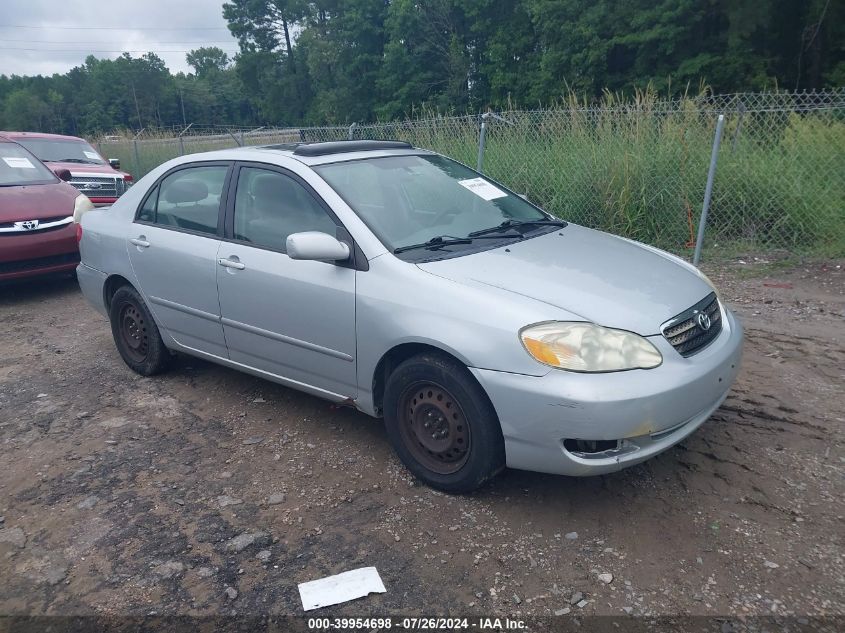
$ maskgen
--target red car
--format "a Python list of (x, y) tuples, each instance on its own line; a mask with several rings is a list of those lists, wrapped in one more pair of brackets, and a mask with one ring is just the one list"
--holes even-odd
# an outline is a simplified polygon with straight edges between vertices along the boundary
[(0, 137), (0, 282), (41, 275), (72, 272), (80, 260), (78, 248), (78, 223), (83, 213), (93, 208), (90, 199), (62, 180), (72, 178), (68, 169), (57, 169), (55, 174), (23, 147)]
[(71, 174), (70, 184), (83, 193), (97, 206), (112, 204), (132, 183), (133, 179), (131, 175), (125, 172), (119, 171), (120, 164), (117, 159), (106, 160), (85, 140), (77, 137), (31, 132), (0, 132), (0, 136), (4, 136), (24, 146), (56, 173), (59, 169), (68, 169)]

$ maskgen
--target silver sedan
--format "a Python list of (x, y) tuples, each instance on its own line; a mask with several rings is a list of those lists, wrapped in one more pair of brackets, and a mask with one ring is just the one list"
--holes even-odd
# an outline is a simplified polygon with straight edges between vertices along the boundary
[(721, 301), (708, 279), (688, 263), (660, 250), (556, 219), (505, 187), (448, 158), (398, 142), (350, 141), (231, 149), (176, 158), (148, 173), (109, 209), (88, 211), (82, 218), (78, 278), (85, 296), (110, 320), (116, 347), (128, 366), (144, 376), (164, 371), (175, 352), (196, 356), (383, 417), (389, 439), (407, 468), (429, 485), (452, 492), (474, 490), (506, 466), (565, 475), (594, 475), (636, 464), (676, 444), (695, 431), (723, 401), (738, 372), (743, 338), (741, 325)]

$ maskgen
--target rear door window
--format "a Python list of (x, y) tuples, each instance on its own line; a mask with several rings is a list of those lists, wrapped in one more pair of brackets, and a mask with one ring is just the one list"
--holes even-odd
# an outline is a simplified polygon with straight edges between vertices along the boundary
[(138, 214), (139, 220), (166, 227), (208, 234), (217, 234), (220, 203), (229, 167), (224, 165), (211, 165), (185, 168), (171, 174), (163, 179), (148, 196)]

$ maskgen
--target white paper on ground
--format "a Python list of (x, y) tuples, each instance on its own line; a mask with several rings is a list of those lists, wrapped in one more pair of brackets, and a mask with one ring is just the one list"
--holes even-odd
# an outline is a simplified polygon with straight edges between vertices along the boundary
[(312, 581), (300, 583), (298, 587), (304, 610), (306, 611), (337, 604), (363, 597), (371, 593), (385, 593), (386, 589), (375, 567), (365, 567)]
[(29, 168), (34, 169), (35, 167), (28, 158), (24, 157), (2, 157), (9, 167), (16, 168)]
[(482, 178), (477, 178), (458, 181), (463, 186), (485, 200), (492, 200), (498, 198), (505, 197), (507, 194)]
[(100, 160), (100, 156), (95, 152), (89, 151), (83, 151), (84, 155), (88, 158), (92, 160)]

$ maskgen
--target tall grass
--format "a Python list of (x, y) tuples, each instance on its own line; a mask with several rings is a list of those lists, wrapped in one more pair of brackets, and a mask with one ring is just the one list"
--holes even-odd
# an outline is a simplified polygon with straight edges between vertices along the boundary
[[(602, 103), (591, 108), (573, 99), (550, 110), (500, 112), (505, 121), (489, 121), (483, 172), (560, 217), (683, 253), (692, 247), (703, 200), (717, 113), (698, 98), (665, 103), (646, 91), (626, 100), (608, 94)], [(845, 254), (845, 113), (841, 105), (825, 109), (764, 108), (725, 112), (727, 123), (718, 161), (705, 244), (744, 244)], [(425, 119), (359, 126), (355, 138), (396, 138), (440, 152), (475, 167), (479, 137), (478, 116), (452, 117), (429, 113)], [(178, 139), (139, 140), (137, 162), (130, 142), (102, 144), (103, 153), (120, 158), (125, 166), (143, 173), (181, 152)], [(236, 145), (231, 137), (184, 138), (186, 153)], [(302, 129), (306, 140), (336, 140), (348, 137), (346, 127)], [(270, 138), (252, 137), (246, 142), (263, 143), (298, 140), (299, 130)]]

